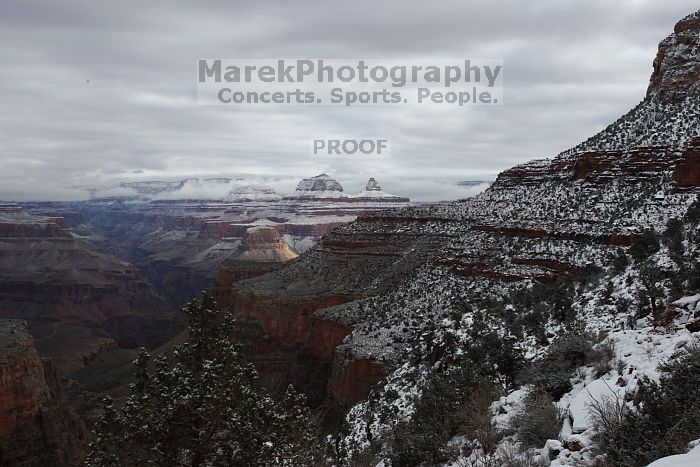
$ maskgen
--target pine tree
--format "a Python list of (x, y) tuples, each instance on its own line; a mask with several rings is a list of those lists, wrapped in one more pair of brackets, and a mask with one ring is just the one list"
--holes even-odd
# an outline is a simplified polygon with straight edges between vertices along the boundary
[(153, 360), (144, 349), (136, 361), (135, 381), (130, 388), (130, 394), (123, 406), (117, 410), (110, 399), (105, 400), (104, 414), (95, 425), (93, 441), (86, 465), (96, 467), (156, 465), (161, 466), (200, 466), (309, 465), (313, 441), (310, 418), (304, 397), (289, 389), (281, 401), (276, 401), (255, 386), (257, 375), (252, 366), (243, 360), (240, 346), (229, 339), (233, 323), (232, 314), (219, 312), (211, 295), (204, 294), (201, 302), (191, 302), (182, 310), (190, 316), (189, 341), (176, 347), (171, 358), (161, 356)]

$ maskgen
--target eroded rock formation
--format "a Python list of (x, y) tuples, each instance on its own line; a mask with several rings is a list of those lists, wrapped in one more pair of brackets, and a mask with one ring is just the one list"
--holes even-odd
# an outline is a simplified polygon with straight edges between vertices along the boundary
[(247, 229), (244, 235), (242, 245), (243, 252), (240, 254), (239, 259), (247, 261), (272, 262), (285, 262), (298, 256), (289, 247), (283, 240), (278, 230), (269, 226), (260, 226)]
[[(217, 200), (200, 200), (176, 199), (178, 191), (189, 185), (199, 186), (192, 180), (176, 182), (144, 182), (120, 186), (135, 191), (142, 201), (136, 203), (132, 196), (99, 198), (99, 191), (91, 201), (64, 208), (53, 207), (61, 213), (74, 208), (93, 226), (110, 239), (114, 254), (139, 266), (170, 301), (171, 307), (177, 307), (214, 283), (218, 269), (224, 267), (230, 270), (239, 261), (281, 261), (291, 259), (311, 248), (319, 238), (337, 227), (352, 221), (360, 214), (373, 209), (408, 205), (410, 199), (384, 193), (375, 180), (370, 191), (348, 197), (339, 182), (324, 173), (301, 181), (295, 191), (284, 199), (271, 188), (262, 185), (237, 183), (224, 198)], [(267, 243), (262, 249), (249, 247), (248, 241)], [(279, 239), (262, 242), (263, 237), (274, 235), (273, 229), (279, 233)], [(48, 209), (41, 207), (41, 213), (46, 214)], [(33, 204), (31, 209), (40, 209)]]
[(68, 466), (78, 465), (84, 455), (88, 440), (88, 431), (80, 419), (71, 408), (59, 383), (55, 368), (50, 360), (42, 360), (37, 353), (25, 322), (18, 320), (0, 320), (0, 465), (35, 465)]
[(648, 97), (655, 94), (665, 101), (679, 101), (685, 98), (700, 95), (700, 15), (696, 12), (679, 21), (674, 28), (674, 32), (660, 43), (658, 53), (654, 61), (654, 70), (647, 93)]
[[(279, 271), (232, 283), (228, 292), (219, 288), (221, 300), (232, 305), (242, 324), (238, 337), (246, 346), (252, 359), (274, 387), (282, 387), (291, 382), (307, 390), (313, 403), (332, 408), (346, 407), (364, 398), (375, 383), (409, 359), (410, 353), (441, 319), (449, 320), (450, 310), (463, 305), (467, 297), (486, 296), (504, 288), (532, 281), (552, 282), (564, 274), (581, 274), (595, 264), (603, 264), (618, 248), (632, 245), (645, 228), (663, 229), (669, 219), (683, 214), (700, 189), (696, 173), (697, 139), (700, 134), (700, 107), (694, 96), (697, 90), (698, 32), (697, 14), (681, 21), (673, 37), (662, 43), (648, 96), (641, 104), (594, 137), (550, 160), (535, 161), (504, 171), (487, 191), (470, 199), (433, 206), (410, 207), (359, 216), (355, 222), (336, 229), (322, 239), (319, 245)], [(371, 179), (366, 192), (377, 193), (380, 186)]]
[(115, 347), (158, 346), (177, 332), (184, 324), (172, 313), (166, 313), (164, 303), (151, 284), (145, 281), (132, 265), (96, 248), (94, 239), (81, 236), (69, 227), (63, 225), (54, 218), (30, 215), (18, 206), (11, 211), (6, 207), (0, 215), (0, 318), (16, 318), (26, 320), (37, 339), (40, 354), (54, 358), (62, 375), (74, 370), (98, 353)]

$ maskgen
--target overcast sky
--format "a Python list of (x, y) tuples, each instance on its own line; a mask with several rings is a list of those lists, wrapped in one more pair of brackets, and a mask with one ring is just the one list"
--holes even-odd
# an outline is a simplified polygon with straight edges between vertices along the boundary
[[(254, 179), (266, 178), (281, 189), (292, 188), (297, 179), (326, 172), (338, 179), (350, 192), (358, 191), (369, 176), (375, 176), (387, 191), (422, 200), (450, 199), (465, 195), (468, 189), (454, 185), (455, 180), (492, 180), (499, 171), (534, 158), (551, 157), (594, 134), (643, 99), (659, 41), (671, 32), (675, 21), (697, 9), (697, 0), (603, 0), (365, 1), (141, 1), (0, 0), (0, 199), (76, 199), (86, 195), (72, 186), (109, 185), (125, 180), (174, 179), (187, 176), (242, 176)], [(504, 60), (505, 105), (489, 107), (274, 107), (196, 106), (194, 70), (197, 58), (499, 58)], [(348, 164), (314, 160), (309, 155), (309, 140), (316, 135), (391, 136), (392, 159)]]

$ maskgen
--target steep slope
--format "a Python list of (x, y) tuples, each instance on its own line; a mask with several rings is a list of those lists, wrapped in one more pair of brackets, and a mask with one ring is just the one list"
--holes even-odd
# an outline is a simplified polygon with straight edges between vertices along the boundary
[(30, 215), (17, 205), (1, 205), (0, 210), (0, 317), (25, 319), (37, 340), (40, 355), (54, 358), (61, 373), (66, 374), (81, 367), (94, 356), (117, 346), (128, 347), (158, 345), (171, 337), (181, 325), (173, 313), (165, 313), (163, 300), (158, 296), (152, 285), (142, 279), (132, 265), (96, 249), (92, 240), (76, 233), (65, 219)]
[(56, 376), (56, 370), (50, 360), (43, 360), (38, 356), (25, 322), (17, 320), (0, 320), (0, 465), (41, 465), (64, 466), (79, 464), (87, 446), (88, 438), (87, 429), (70, 407)]
[(593, 150), (604, 151), (658, 146), (680, 150), (684, 149), (691, 139), (699, 134), (697, 115), (700, 104), (700, 86), (698, 82), (700, 75), (700, 31), (697, 13), (688, 16), (677, 23), (672, 34), (661, 42), (653, 66), (654, 70), (650, 80), (646, 98), (636, 107), (600, 133), (568, 151), (563, 155), (575, 155), (580, 152)]
[[(670, 219), (682, 217), (697, 198), (700, 182), (697, 177), (700, 118), (695, 73), (700, 62), (697, 45), (700, 28), (696, 14), (681, 21), (674, 35), (662, 42), (648, 96), (635, 109), (592, 138), (550, 160), (534, 161), (505, 171), (485, 193), (463, 201), (432, 206), (412, 207), (364, 215), (322, 238), (320, 245), (279, 271), (233, 283), (230, 290), (218, 290), (220, 300), (233, 306), (240, 324), (239, 336), (270, 385), (281, 387), (291, 382), (307, 389), (312, 401), (337, 414), (374, 391), (372, 396), (386, 399), (386, 383), (399, 379), (400, 394), (409, 394), (419, 384), (421, 372), (446, 358), (446, 348), (438, 342), (445, 333), (466, 337), (476, 312), (494, 315), (491, 303), (503, 303), (516, 291), (538, 283), (557, 284), (561, 277), (587, 278), (592, 270), (605, 266), (620, 251), (637, 244), (646, 228), (662, 232)], [(525, 329), (519, 339), (521, 347), (533, 357), (550, 342), (562, 325), (552, 318), (540, 331)], [(628, 312), (617, 314), (607, 311), (585, 322), (600, 331), (624, 328), (629, 318)], [(367, 402), (363, 402), (347, 417), (350, 425), (367, 415)], [(511, 333), (508, 323), (501, 322), (493, 328), (505, 339)], [(624, 310), (640, 306), (639, 298), (632, 298)], [(639, 279), (630, 279), (629, 288), (640, 288)], [(361, 424), (359, 436), (371, 429)]]

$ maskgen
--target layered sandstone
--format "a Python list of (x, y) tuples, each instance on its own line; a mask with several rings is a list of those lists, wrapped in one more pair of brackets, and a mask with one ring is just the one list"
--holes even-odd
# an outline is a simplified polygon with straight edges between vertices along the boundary
[(298, 256), (283, 240), (278, 230), (269, 226), (261, 226), (247, 229), (243, 238), (242, 247), (243, 251), (239, 257), (241, 260), (248, 261), (271, 262), (285, 262)]
[(83, 456), (88, 440), (88, 433), (82, 422), (70, 407), (59, 384), (55, 369), (49, 360), (42, 361), (35, 349), (25, 322), (17, 320), (0, 320), (0, 465), (38, 465), (69, 466), (78, 464)]
[(219, 200), (199, 200), (177, 199), (178, 190), (195, 181), (171, 182), (143, 182), (121, 187), (136, 190), (143, 200), (137, 202), (129, 197), (125, 199), (117, 197), (99, 198), (99, 191), (91, 201), (63, 207), (53, 206), (58, 213), (75, 209), (97, 230), (109, 238), (110, 252), (133, 263), (142, 270), (168, 300), (171, 307), (176, 308), (215, 283), (218, 269), (223, 268), (229, 270), (248, 261), (287, 261), (312, 248), (321, 236), (371, 210), (408, 205), (409, 199), (383, 192), (375, 178), (368, 183), (367, 196), (347, 196), (339, 182), (324, 173), (301, 181), (295, 191), (284, 199), (271, 188), (263, 185), (241, 183), (234, 186)]
[(691, 143), (686, 151), (684, 151), (673, 173), (673, 179), (676, 183), (679, 190), (687, 190), (700, 187), (700, 138), (696, 138)]
[(322, 239), (321, 247), (304, 255), (302, 264), (293, 263), (281, 270), (247, 280), (232, 283), (231, 289), (218, 289), (219, 301), (236, 312), (238, 332), (237, 337), (247, 348), (251, 358), (269, 386), (280, 389), (291, 383), (306, 390), (312, 405), (317, 406), (324, 402), (345, 406), (357, 400), (386, 373), (382, 363), (375, 360), (364, 362), (339, 358), (334, 351), (352, 331), (352, 321), (325, 317), (318, 314), (322, 310), (328, 310), (370, 294), (389, 289), (406, 277), (413, 268), (425, 261), (446, 238), (374, 233), (365, 236), (334, 232)]
[[(506, 288), (540, 282), (554, 282), (563, 275), (579, 275), (606, 261), (621, 248), (634, 244), (645, 228), (663, 229), (670, 218), (682, 215), (700, 190), (696, 172), (698, 137), (700, 133), (700, 108), (691, 97), (697, 89), (696, 17), (684, 19), (671, 40), (663, 42), (648, 99), (598, 135), (552, 159), (535, 161), (504, 171), (487, 191), (470, 199), (433, 206), (408, 207), (359, 216), (356, 221), (333, 230), (316, 247), (279, 271), (234, 283), (222, 299), (232, 304), (241, 324), (238, 337), (269, 382), (281, 387), (290, 382), (307, 390), (313, 401), (331, 408), (345, 407), (364, 398), (373, 386), (410, 356), (456, 307)], [(376, 193), (381, 188), (371, 179), (366, 191)]]
[(295, 192), (284, 199), (297, 201), (308, 200), (329, 200), (348, 199), (341, 184), (326, 174), (321, 174), (314, 177), (303, 179), (298, 185)]
[(658, 95), (663, 101), (678, 101), (688, 97), (700, 95), (700, 16), (695, 12), (677, 23), (672, 34), (660, 43), (658, 52), (653, 65), (654, 69), (647, 92), (647, 96)]
[[(156, 346), (166, 341), (182, 327), (182, 321), (171, 313), (166, 313), (164, 303), (151, 284), (144, 280), (132, 265), (98, 249), (92, 240), (77, 234), (69, 227), (59, 226), (53, 218), (31, 215), (20, 209), (11, 214), (0, 212), (0, 230), (6, 234), (0, 238), (0, 318), (14, 318), (27, 320), (31, 332), (41, 337), (39, 349), (42, 355), (54, 357), (63, 375), (82, 366), (96, 355), (114, 347)], [(75, 336), (80, 336), (79, 342), (75, 342)]]

